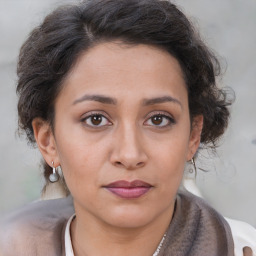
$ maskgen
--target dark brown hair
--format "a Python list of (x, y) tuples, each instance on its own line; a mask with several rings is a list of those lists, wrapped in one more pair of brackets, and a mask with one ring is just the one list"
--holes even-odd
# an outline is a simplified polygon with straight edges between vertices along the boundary
[(54, 102), (61, 89), (62, 82), (73, 67), (81, 53), (101, 42), (119, 40), (127, 44), (146, 44), (161, 48), (176, 58), (179, 62), (183, 71), (187, 87), (191, 120), (195, 115), (202, 114), (204, 118), (204, 125), (201, 138), (201, 143), (213, 145), (223, 133), (228, 123), (229, 111), (227, 107), (231, 103), (226, 100), (226, 93), (216, 86), (216, 77), (220, 71), (220, 66), (216, 57), (205, 45), (191, 23), (181, 11), (172, 3), (166, 0), (90, 0), (58, 8), (44, 19), (42, 24), (33, 30), (21, 48), (17, 70), (18, 78), (17, 92), (19, 96), (18, 108), (20, 129), (25, 131), (28, 139), (31, 143), (35, 142), (32, 126), (32, 119), (40, 117), (49, 122), (54, 129)]

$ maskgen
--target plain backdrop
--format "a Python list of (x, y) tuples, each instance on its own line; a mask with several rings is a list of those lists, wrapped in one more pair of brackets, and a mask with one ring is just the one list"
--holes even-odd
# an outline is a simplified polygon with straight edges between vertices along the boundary
[[(256, 94), (256, 0), (177, 0), (175, 1), (201, 31), (202, 36), (209, 46), (216, 51), (226, 72), (220, 82), (222, 86), (229, 86), (233, 88), (236, 94), (236, 100), (232, 108), (232, 116), (229, 128), (220, 145), (215, 156), (204, 151), (200, 153), (197, 163), (199, 167), (204, 168), (207, 172), (198, 171), (197, 183), (207, 201), (225, 216), (245, 221), (256, 226)], [(37, 150), (27, 145), (26, 139), (17, 137), (17, 118), (16, 107), (17, 99), (15, 91), (16, 81), (15, 69), (19, 48), (32, 28), (38, 24), (48, 12), (58, 5), (77, 1), (35, 0), (0, 0), (0, 146), (0, 216), (14, 209), (39, 198), (43, 180), (39, 166), (40, 156)]]

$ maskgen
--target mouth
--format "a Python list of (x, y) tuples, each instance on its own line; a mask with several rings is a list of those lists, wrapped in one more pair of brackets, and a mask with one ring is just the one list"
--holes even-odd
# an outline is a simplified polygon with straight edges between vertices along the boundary
[(117, 196), (122, 198), (129, 199), (135, 199), (140, 197), (147, 193), (153, 186), (150, 184), (140, 180), (135, 180), (131, 182), (123, 180), (120, 180), (109, 184), (103, 187), (105, 188), (112, 193)]

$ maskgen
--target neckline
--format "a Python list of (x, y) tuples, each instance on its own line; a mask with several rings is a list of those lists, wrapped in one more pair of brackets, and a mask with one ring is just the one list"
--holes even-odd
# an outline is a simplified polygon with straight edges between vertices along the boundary
[[(66, 226), (65, 231), (65, 256), (74, 256), (74, 253), (71, 238), (71, 223), (76, 216), (76, 214), (73, 214), (69, 219)], [(157, 248), (153, 254), (152, 256), (156, 256), (159, 255), (161, 249), (165, 239), (167, 233), (165, 233), (160, 242)]]

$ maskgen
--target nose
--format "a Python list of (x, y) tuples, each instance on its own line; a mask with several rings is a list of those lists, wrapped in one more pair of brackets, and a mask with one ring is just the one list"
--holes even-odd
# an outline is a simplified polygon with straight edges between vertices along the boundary
[(142, 138), (137, 128), (129, 126), (124, 126), (119, 128), (113, 136), (114, 136), (113, 150), (111, 154), (110, 160), (112, 164), (118, 167), (124, 168), (128, 170), (134, 170), (143, 167), (146, 163), (148, 159), (147, 155), (145, 151), (145, 145), (143, 145)]

